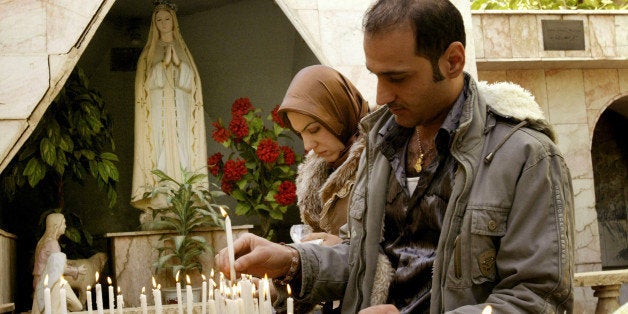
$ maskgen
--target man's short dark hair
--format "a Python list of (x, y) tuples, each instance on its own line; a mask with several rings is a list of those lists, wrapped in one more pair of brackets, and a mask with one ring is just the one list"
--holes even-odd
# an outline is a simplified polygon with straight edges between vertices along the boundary
[(444, 78), (438, 67), (438, 60), (451, 43), (458, 41), (465, 45), (465, 32), (463, 19), (458, 9), (449, 0), (378, 0), (364, 15), (363, 25), (366, 34), (374, 34), (389, 31), (409, 21), (415, 33), (416, 48), (416, 54), (428, 59), (432, 65), (434, 81), (440, 81)]

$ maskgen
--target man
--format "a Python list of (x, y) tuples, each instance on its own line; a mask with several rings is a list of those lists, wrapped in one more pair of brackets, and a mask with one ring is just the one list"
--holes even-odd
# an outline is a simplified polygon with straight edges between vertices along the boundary
[[(366, 135), (366, 144), (353, 190), (347, 227), (350, 240), (330, 248), (307, 244), (281, 246), (250, 235), (236, 241), (236, 271), (280, 278), (278, 283), (296, 285), (296, 301), (305, 304), (342, 297), (342, 313), (441, 313), (478, 313), (489, 305), (498, 313), (538, 313), (571, 311), (573, 300), (572, 282), (573, 274), (573, 198), (569, 172), (560, 153), (552, 141), (552, 131), (531, 95), (516, 85), (504, 83), (492, 85), (478, 84), (463, 70), (465, 60), (463, 19), (453, 4), (443, 0), (379, 0), (366, 12), (364, 46), (367, 67), (378, 78), (377, 103), (385, 106), (363, 119), (361, 125)], [(228, 270), (226, 252), (217, 255), (218, 267)]]

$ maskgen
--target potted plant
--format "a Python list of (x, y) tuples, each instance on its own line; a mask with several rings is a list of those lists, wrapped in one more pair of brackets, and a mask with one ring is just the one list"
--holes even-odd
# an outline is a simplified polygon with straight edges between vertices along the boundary
[(284, 214), (289, 210), (299, 212), (296, 208), (296, 186), (294, 182), (296, 175), (296, 166), (301, 160), (301, 156), (295, 153), (291, 147), (281, 145), (277, 140), (281, 137), (291, 139), (286, 133), (289, 131), (277, 114), (278, 106), (265, 118), (271, 121), (272, 127), (265, 126), (264, 121), (259, 114), (262, 110), (254, 108), (248, 98), (239, 98), (233, 103), (231, 108), (232, 118), (226, 128), (220, 119), (212, 123), (214, 130), (211, 136), (214, 140), (232, 151), (225, 163), (220, 152), (214, 154), (208, 158), (209, 172), (221, 182), (221, 189), (237, 201), (235, 213), (239, 215), (258, 216), (261, 222), (261, 236), (270, 239), (274, 238), (272, 226), (273, 222), (283, 220)]
[(173, 230), (174, 233), (164, 234), (160, 239), (162, 245), (158, 247), (159, 255), (158, 259), (155, 263), (156, 273), (164, 269), (171, 269), (173, 279), (179, 272), (179, 279), (184, 282), (187, 275), (199, 277), (202, 272), (202, 265), (199, 259), (200, 255), (206, 252), (213, 253), (213, 249), (202, 236), (193, 233), (202, 227), (219, 226), (224, 228), (224, 218), (220, 212), (220, 206), (216, 202), (217, 197), (224, 195), (217, 187), (211, 190), (200, 183), (205, 181), (206, 175), (183, 170), (181, 183), (159, 170), (152, 170), (153, 174), (158, 177), (157, 185), (143, 195), (152, 199), (163, 197), (166, 205), (153, 208), (151, 227), (155, 229)]

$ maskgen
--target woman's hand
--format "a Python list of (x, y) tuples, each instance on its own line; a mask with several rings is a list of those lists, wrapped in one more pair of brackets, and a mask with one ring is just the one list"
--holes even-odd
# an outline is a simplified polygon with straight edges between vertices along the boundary
[(319, 240), (323, 240), (322, 245), (327, 246), (332, 246), (337, 244), (342, 243), (342, 239), (339, 237), (328, 233), (320, 232), (314, 232), (316, 233), (311, 233), (301, 238), (301, 243), (305, 242)]

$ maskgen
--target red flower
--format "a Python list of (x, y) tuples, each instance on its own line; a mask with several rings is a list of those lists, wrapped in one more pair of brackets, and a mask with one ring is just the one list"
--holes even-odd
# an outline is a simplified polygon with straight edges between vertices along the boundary
[(294, 182), (288, 181), (283, 181), (280, 185), (278, 189), (278, 193), (274, 195), (274, 198), (277, 203), (284, 206), (290, 205), (295, 203), (296, 199), (296, 186)]
[(245, 160), (239, 158), (235, 160), (230, 159), (226, 162), (224, 166), (224, 173), (223, 182), (226, 181), (231, 182), (235, 182), (239, 180), (247, 173), (247, 169), (245, 165)]
[(249, 99), (250, 98), (240, 98), (235, 100), (235, 101), (232, 105), (231, 112), (233, 117), (239, 116), (243, 116), (250, 111), (255, 109), (254, 108)]
[(249, 132), (249, 130), (247, 122), (242, 116), (234, 116), (229, 125), (229, 130), (235, 135), (237, 139), (241, 139), (247, 136)]
[(278, 108), (279, 110), (280, 105), (276, 105), (274, 109), (273, 109), (271, 113), (272, 117), (272, 121), (273, 121), (278, 125), (283, 128), (287, 127), (286, 126), (284, 120), (282, 119), (281, 118), (278, 113)]
[(284, 163), (287, 165), (293, 165), (295, 162), (295, 154), (293, 150), (290, 147), (286, 146), (280, 146), (280, 148), (283, 152), (284, 159)]
[(225, 129), (221, 124), (221, 123), (217, 121), (212, 123), (212, 125), (215, 129), (212, 134), (212, 137), (216, 142), (221, 143), (227, 141), (230, 135), (229, 130)]
[(231, 193), (233, 189), (233, 183), (230, 182), (224, 179), (226, 178), (224, 176), (221, 183), (221, 189), (223, 192), (227, 194), (231, 194)]
[(207, 161), (208, 167), (210, 172), (213, 176), (217, 176), (221, 170), (223, 165), (222, 158), (223, 157), (221, 153), (219, 152), (218, 152), (209, 157)]
[(256, 153), (258, 157), (262, 162), (267, 163), (272, 163), (276, 162), (280, 155), (279, 146), (277, 142), (269, 138), (264, 138), (266, 139), (261, 140), (257, 148)]

